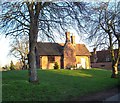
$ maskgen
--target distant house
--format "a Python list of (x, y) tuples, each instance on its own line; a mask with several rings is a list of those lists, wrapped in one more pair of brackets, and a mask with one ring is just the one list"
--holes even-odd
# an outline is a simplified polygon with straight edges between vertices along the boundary
[(36, 59), (37, 63), (37, 67), (39, 68), (46, 69), (54, 69), (54, 65), (56, 61), (57, 62), (60, 68), (68, 68), (73, 67), (89, 69), (90, 67), (90, 55), (91, 55), (90, 53), (84, 44), (76, 44), (75, 41), (75, 36), (70, 36), (70, 32), (66, 32), (65, 35), (66, 33), (66, 42), (64, 43), (58, 44), (60, 43), (54, 43), (38, 42), (37, 45), (36, 51), (37, 61)]
[[(94, 49), (92, 53), (91, 51), (90, 61), (91, 59), (91, 67), (100, 68), (102, 68), (110, 70), (112, 69), (112, 62), (110, 61), (112, 61), (111, 57), (110, 50), (107, 50), (97, 51)], [(114, 50), (115, 54), (115, 58), (117, 55), (118, 50), (116, 49)], [(120, 62), (119, 63), (120, 65)]]

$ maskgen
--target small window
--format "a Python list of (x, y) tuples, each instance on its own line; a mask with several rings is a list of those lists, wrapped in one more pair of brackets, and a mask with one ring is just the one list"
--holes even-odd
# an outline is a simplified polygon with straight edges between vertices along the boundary
[(55, 57), (53, 56), (48, 56), (48, 62), (52, 63), (55, 62)]

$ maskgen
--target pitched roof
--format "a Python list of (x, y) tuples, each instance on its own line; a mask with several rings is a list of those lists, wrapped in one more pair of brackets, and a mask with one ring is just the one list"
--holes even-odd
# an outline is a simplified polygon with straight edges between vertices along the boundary
[(84, 56), (82, 55), (87, 56), (91, 55), (91, 54), (88, 50), (84, 44), (76, 44), (76, 55), (79, 55)]
[[(51, 55), (55, 56), (56, 55), (62, 55), (63, 54), (64, 44), (62, 43), (63, 44), (53, 43), (47, 43), (43, 42), (45, 43), (39, 42), (37, 44), (38, 55), (44, 56), (47, 55), (45, 56)], [(92, 54), (88, 51), (88, 50), (84, 44), (76, 44), (76, 55), (84, 56), (88, 56)]]
[(63, 48), (60, 44), (56, 43), (46, 43), (38, 42), (37, 45), (38, 54), (42, 56), (45, 55), (62, 55), (62, 50)]
[[(100, 62), (110, 62), (111, 61), (111, 57), (110, 50), (104, 50), (100, 51), (96, 51), (97, 56), (97, 60), (98, 64)], [(92, 54), (90, 58), (92, 63), (94, 59), (94, 52), (91, 52), (91, 54)], [(119, 50), (115, 49), (114, 52), (115, 50), (115, 56), (117, 56), (117, 51)]]

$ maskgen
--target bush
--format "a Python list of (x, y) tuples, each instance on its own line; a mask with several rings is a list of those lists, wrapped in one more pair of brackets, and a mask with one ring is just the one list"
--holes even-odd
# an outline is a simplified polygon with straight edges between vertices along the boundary
[(55, 62), (54, 69), (59, 69), (59, 66), (57, 62)]
[(5, 71), (9, 70), (9, 68), (6, 64), (3, 68), (2, 66), (2, 70)]

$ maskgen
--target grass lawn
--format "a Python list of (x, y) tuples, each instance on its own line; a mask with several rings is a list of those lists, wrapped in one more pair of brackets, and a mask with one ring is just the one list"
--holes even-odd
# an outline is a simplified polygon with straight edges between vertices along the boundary
[(15, 71), (7, 71), (2, 73), (2, 97), (3, 101), (58, 101), (73, 100), (73, 98), (77, 97), (91, 93), (91, 94), (97, 91), (100, 91), (106, 89), (111, 88), (117, 85), (118, 83), (118, 79), (116, 79), (110, 78), (111, 74), (111, 71), (99, 69), (91, 69), (89, 70), (38, 70), (38, 74), (40, 81), (40, 83), (38, 84), (32, 84), (28, 82), (28, 72), (27, 70)]

